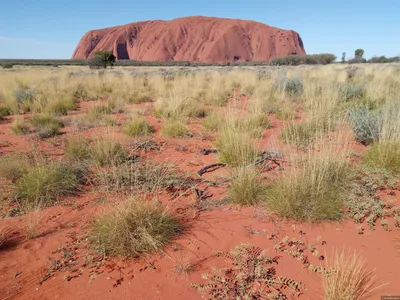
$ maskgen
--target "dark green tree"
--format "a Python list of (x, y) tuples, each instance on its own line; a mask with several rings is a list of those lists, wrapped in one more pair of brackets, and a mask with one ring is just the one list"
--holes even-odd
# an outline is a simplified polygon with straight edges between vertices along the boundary
[(342, 63), (345, 63), (346, 61), (346, 52), (343, 52), (342, 55), (342, 60), (341, 58)]
[(360, 60), (362, 59), (364, 54), (364, 50), (362, 49), (358, 49), (356, 50), (355, 51), (355, 58), (359, 60)]
[(89, 64), (90, 68), (107, 68), (108, 66), (112, 67), (116, 61), (116, 57), (114, 56), (112, 51), (109, 51), (106, 50), (102, 51), (96, 51), (91, 59), (89, 59)]

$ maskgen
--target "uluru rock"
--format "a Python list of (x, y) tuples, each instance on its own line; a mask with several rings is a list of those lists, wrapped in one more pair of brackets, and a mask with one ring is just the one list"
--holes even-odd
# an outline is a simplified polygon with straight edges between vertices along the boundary
[(268, 61), (279, 56), (287, 56), (293, 54), (304, 55), (305, 51), (303, 43), (299, 34), (292, 30), (284, 30), (261, 23), (253, 21), (196, 16), (175, 19), (170, 21), (161, 20), (138, 22), (125, 25), (90, 31), (86, 33), (80, 41), (73, 54), (72, 59), (86, 59), (92, 57), (95, 52), (101, 50), (112, 50), (117, 59), (127, 59), (139, 61), (188, 61), (214, 63), (241, 61)]

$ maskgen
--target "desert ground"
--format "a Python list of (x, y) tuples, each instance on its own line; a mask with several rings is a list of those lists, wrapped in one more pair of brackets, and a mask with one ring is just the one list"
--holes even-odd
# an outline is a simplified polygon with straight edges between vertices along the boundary
[(360, 65), (334, 64), (323, 66), (270, 67), (115, 68), (91, 71), (88, 67), (16, 67), (0, 71), (0, 299), (301, 299), (348, 300), (379, 299), (383, 296), (400, 296), (400, 64)]

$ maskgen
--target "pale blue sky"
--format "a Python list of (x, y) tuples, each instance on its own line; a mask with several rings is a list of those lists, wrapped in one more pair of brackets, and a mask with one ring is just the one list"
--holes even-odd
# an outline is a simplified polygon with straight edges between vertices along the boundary
[(340, 59), (342, 52), (346, 52), (348, 57), (353, 56), (355, 48), (364, 48), (366, 58), (376, 55), (396, 56), (400, 54), (400, 0), (361, 1), (357, 0), (339, 0), (335, 1), (309, 0), (296, 1), (292, 0), (281, 1), (255, 0), (177, 0), (173, 1), (153, 0), (121, 0), (117, 1), (81, 0), (0, 0), (0, 58), (70, 58), (80, 38), (89, 30), (125, 24), (137, 21), (160, 19), (167, 20), (185, 16), (200, 15), (244, 19), (262, 22), (272, 26), (297, 31), (302, 37), (307, 53), (334, 53)]

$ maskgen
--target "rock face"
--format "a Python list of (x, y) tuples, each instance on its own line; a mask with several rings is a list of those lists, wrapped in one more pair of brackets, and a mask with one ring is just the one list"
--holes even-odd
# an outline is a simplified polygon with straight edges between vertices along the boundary
[(196, 16), (176, 19), (169, 21), (158, 20), (133, 23), (125, 25), (90, 31), (86, 33), (80, 41), (73, 54), (72, 59), (86, 59), (92, 57), (95, 51), (102, 50), (112, 50), (117, 59), (127, 59), (139, 61), (189, 61), (215, 63), (242, 61), (267, 61), (279, 56), (287, 56), (291, 54), (304, 55), (305, 51), (303, 43), (298, 33), (292, 30), (284, 30), (266, 25), (262, 23), (251, 21)]

